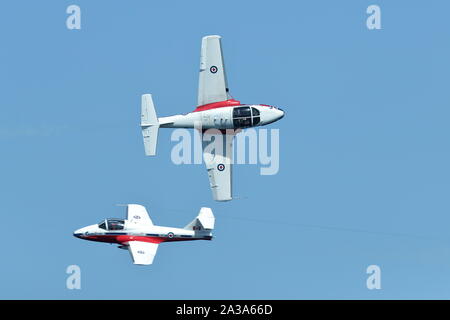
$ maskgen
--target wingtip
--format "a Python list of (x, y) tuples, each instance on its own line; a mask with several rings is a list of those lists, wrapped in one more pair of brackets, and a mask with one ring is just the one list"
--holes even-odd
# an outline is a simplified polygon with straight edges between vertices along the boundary
[(206, 39), (219, 38), (220, 40), (221, 36), (219, 35), (209, 35), (205, 36), (201, 39)]

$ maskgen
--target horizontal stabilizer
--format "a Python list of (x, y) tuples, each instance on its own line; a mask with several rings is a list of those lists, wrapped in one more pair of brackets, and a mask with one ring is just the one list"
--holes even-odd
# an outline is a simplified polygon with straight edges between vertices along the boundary
[(145, 126), (158, 125), (158, 121), (151, 94), (144, 94), (143, 96), (142, 94), (141, 109), (141, 126)]
[(157, 126), (151, 126), (153, 127), (148, 127), (142, 128), (143, 139), (144, 141), (145, 154), (148, 156), (155, 156), (156, 154), (157, 141), (158, 135), (158, 131), (159, 127)]
[(156, 150), (158, 134), (159, 124), (158, 120), (154, 106), (151, 93), (142, 95), (141, 110), (141, 127), (143, 136), (145, 152), (147, 156), (153, 156), (156, 154)]

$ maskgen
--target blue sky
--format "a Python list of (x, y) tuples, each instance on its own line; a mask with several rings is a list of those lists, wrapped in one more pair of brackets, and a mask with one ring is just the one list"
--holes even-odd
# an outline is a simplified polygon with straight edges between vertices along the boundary
[[(145, 1), (121, 2), (79, 1), (2, 1), (0, 13), (0, 149), (0, 209), (2, 220), (2, 262), (0, 266), (0, 299), (413, 299), (450, 298), (450, 183), (449, 120), (450, 28), (447, 17), (450, 6), (446, 1), (227, 1)], [(244, 103), (263, 103), (283, 107), (286, 117), (266, 128), (280, 128), (280, 172), (273, 176), (260, 176), (258, 165), (237, 165), (234, 169), (234, 191), (241, 199), (226, 203), (213, 202), (204, 165), (175, 165), (170, 161), (171, 130), (161, 130), (157, 158), (145, 157), (139, 126), (140, 94), (152, 92), (159, 117), (195, 109), (201, 36), (221, 34), (231, 94)], [(107, 244), (82, 241), (71, 236), (74, 230), (109, 217), (122, 217), (125, 209), (114, 204), (138, 203), (146, 206), (155, 224), (181, 227), (191, 221), (201, 206), (211, 206), (216, 216), (215, 240), (161, 245), (152, 267), (133, 266), (128, 253)], [(72, 4), (80, 5), (82, 15), (81, 30), (66, 29), (66, 7)], [(366, 8), (373, 3), (381, 7), (382, 30), (366, 29)], [(66, 267), (73, 264), (81, 266), (81, 290), (66, 290)], [(381, 290), (366, 289), (366, 267), (374, 264), (381, 267)]]

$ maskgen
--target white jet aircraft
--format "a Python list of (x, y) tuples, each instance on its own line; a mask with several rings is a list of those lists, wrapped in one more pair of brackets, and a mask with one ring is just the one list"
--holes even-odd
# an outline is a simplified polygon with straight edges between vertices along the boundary
[(124, 249), (128, 249), (135, 265), (151, 265), (155, 255), (159, 244), (163, 242), (199, 240), (211, 240), (214, 227), (215, 219), (211, 209), (205, 207), (201, 208), (197, 217), (190, 223), (183, 228), (174, 228), (155, 226), (149, 216), (144, 206), (130, 203), (127, 207), (127, 219), (121, 219), (114, 218), (103, 220), (99, 223), (79, 229), (74, 232), (74, 236), (86, 240), (119, 244), (119, 248)]
[[(251, 105), (242, 103), (230, 97), (226, 76), (221, 46), (221, 37), (216, 35), (203, 37), (201, 51), (198, 96), (198, 106), (194, 111), (186, 114), (157, 118), (151, 94), (142, 94), (141, 117), (141, 125), (146, 155), (153, 157), (156, 153), (157, 137), (159, 128), (202, 128), (203, 156), (207, 169), (214, 200), (219, 201), (227, 201), (232, 199), (232, 162), (233, 138), (237, 131), (244, 128), (267, 125), (281, 119), (284, 115), (284, 111), (277, 107), (261, 104)], [(210, 143), (212, 136), (217, 137), (217, 135), (204, 132), (209, 129), (220, 129), (222, 140), (220, 146), (222, 146), (222, 153), (207, 147)], [(212, 135), (205, 139), (205, 135)]]

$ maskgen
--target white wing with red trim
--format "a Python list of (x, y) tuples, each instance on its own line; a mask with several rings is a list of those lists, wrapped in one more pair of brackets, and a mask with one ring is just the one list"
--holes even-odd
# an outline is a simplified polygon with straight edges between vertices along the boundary
[(203, 152), (203, 158), (207, 169), (210, 185), (214, 200), (219, 201), (227, 201), (232, 200), (232, 161), (233, 143), (234, 135), (221, 134), (219, 130), (214, 134), (208, 132), (209, 130), (203, 134), (202, 142)]
[(151, 220), (145, 207), (141, 205), (135, 204), (128, 204), (127, 207), (127, 219), (129, 223), (132, 223), (137, 224), (141, 226), (152, 226), (153, 224), (152, 220)]
[(228, 88), (221, 45), (221, 37), (217, 35), (213, 35), (209, 36), (202, 37), (202, 43), (200, 63), (199, 88), (198, 89), (198, 104), (199, 106), (215, 102), (227, 100), (228, 98)]
[(154, 243), (145, 242), (137, 241), (129, 241), (128, 244), (128, 249), (131, 255), (134, 264), (139, 265), (148, 265), (152, 264), (158, 248), (158, 244)]

